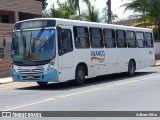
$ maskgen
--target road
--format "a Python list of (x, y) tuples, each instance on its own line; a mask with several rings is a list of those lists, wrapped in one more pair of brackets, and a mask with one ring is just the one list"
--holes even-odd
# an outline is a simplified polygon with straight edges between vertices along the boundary
[[(141, 70), (137, 71), (135, 77), (127, 77), (125, 73), (120, 74), (116, 74), (99, 77), (92, 79), (88, 79), (85, 85), (79, 87), (75, 86), (70, 82), (54, 84), (48, 84), (47, 88), (43, 88), (39, 87), (36, 83), (11, 83), (0, 85), (0, 111), (160, 111), (160, 66), (155, 67), (151, 67)], [(135, 118), (120, 118), (123, 120), (142, 120)], [(119, 120), (119, 118), (113, 118), (110, 120)], [(146, 118), (143, 120), (151, 120), (151, 118)], [(70, 118), (70, 119), (75, 120), (75, 118)], [(153, 118), (157, 120), (160, 118)], [(92, 119), (97, 119), (95, 118), (89, 118)], [(64, 118), (68, 120), (69, 118)], [(106, 118), (103, 119), (106, 120)], [(61, 118), (56, 118), (59, 119)]]

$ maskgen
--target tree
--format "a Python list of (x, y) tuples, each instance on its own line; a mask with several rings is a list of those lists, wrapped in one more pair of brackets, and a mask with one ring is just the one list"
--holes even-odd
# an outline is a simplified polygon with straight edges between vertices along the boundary
[(125, 7), (125, 11), (124, 12), (127, 10), (134, 10), (132, 11), (140, 13), (140, 19), (139, 19), (141, 22), (142, 23), (137, 25), (139, 26), (143, 25), (146, 26), (150, 26), (148, 25), (152, 26), (155, 25), (157, 27), (158, 31), (158, 36), (160, 36), (159, 34), (160, 28), (160, 6), (159, 8), (160, 4), (160, 0), (132, 0), (132, 2), (124, 4), (124, 5), (121, 6), (124, 7)]
[(47, 6), (48, 5), (47, 0), (37, 0), (42, 2), (42, 9), (45, 10)]
[(73, 3), (70, 2), (74, 0), (68, 0), (62, 3), (59, 2), (59, 0), (57, 0), (58, 8), (56, 8), (55, 9), (54, 4), (51, 9), (44, 14), (44, 17), (50, 17), (61, 18), (70, 19), (72, 14), (73, 15), (74, 15), (76, 11), (72, 8), (75, 8), (73, 7)]
[[(80, 4), (80, 0), (74, 0), (75, 2), (75, 7), (78, 11), (79, 19), (81, 19), (81, 15)], [(91, 2), (88, 0), (82, 0), (82, 2), (89, 3)]]
[(85, 20), (93, 22), (99, 22), (100, 21), (99, 16), (99, 12), (94, 6), (90, 5), (88, 5), (88, 9), (86, 13), (85, 15), (84, 13), (84, 16)]
[[(108, 22), (108, 7), (106, 7), (102, 9), (103, 17), (104, 18), (102, 18), (104, 22)], [(119, 19), (117, 15), (112, 13), (114, 12), (112, 10), (111, 15), (111, 21), (116, 21), (114, 20)]]
[(83, 1), (87, 6), (87, 11), (85, 13), (81, 13), (80, 11), (79, 2), (81, 1), (77, 0), (67, 0), (64, 2), (59, 2), (59, 0), (57, 0), (58, 8), (55, 8), (53, 4), (53, 6), (49, 11), (45, 11), (47, 12), (42, 16), (47, 17), (54, 17), (58, 18), (73, 19), (84, 20), (96, 22), (100, 21), (99, 16), (99, 11), (93, 6), (91, 4), (89, 0), (83, 0)]

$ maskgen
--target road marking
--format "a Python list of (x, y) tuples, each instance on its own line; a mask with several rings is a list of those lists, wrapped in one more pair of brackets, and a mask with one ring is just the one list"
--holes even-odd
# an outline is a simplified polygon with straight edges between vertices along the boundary
[(73, 93), (65, 95), (59, 96), (55, 96), (51, 98), (45, 100), (32, 103), (28, 104), (15, 107), (13, 107), (8, 109), (0, 110), (3, 111), (8, 111), (16, 109), (30, 106), (43, 103), (46, 102), (52, 101), (55, 100), (64, 98), (73, 96), (78, 95), (85, 93), (91, 92), (104, 89), (104, 88), (108, 88), (118, 86), (127, 84), (132, 83), (133, 83), (146, 80), (155, 78), (159, 78), (160, 76), (160, 75), (157, 75), (157, 76), (145, 78), (142, 78), (138, 80), (135, 79), (131, 81), (119, 83), (117, 84), (109, 85), (101, 87), (88, 90), (83, 91), (81, 92)]

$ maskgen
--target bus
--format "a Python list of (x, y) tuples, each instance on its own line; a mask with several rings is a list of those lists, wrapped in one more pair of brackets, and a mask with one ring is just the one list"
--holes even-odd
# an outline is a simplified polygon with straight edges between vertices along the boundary
[(63, 82), (71, 80), (77, 85), (81, 85), (85, 83), (85, 78), (91, 78), (103, 75), (126, 72), (128, 75), (133, 76), (136, 70), (151, 66), (153, 66), (155, 62), (154, 43), (152, 31), (151, 29), (117, 25), (91, 22), (71, 20), (54, 18), (36, 18), (17, 22), (14, 27), (12, 40), (11, 63), (11, 74), (14, 81), (23, 82), (27, 81), (36, 82), (41, 86), (45, 86), (51, 82), (55, 83), (59, 82)]

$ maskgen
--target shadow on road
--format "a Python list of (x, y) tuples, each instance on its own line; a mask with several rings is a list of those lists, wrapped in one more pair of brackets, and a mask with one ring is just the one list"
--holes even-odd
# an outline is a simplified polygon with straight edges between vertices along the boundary
[(147, 75), (152, 74), (157, 72), (135, 72), (137, 73), (133, 76), (132, 77), (128, 76), (127, 75), (126, 73), (114, 74), (101, 76), (89, 79), (86, 79), (86, 81), (84, 85), (82, 86), (75, 86), (73, 82), (71, 81), (60, 83), (51, 83), (49, 84), (45, 87), (40, 87), (37, 83), (37, 86), (32, 86), (20, 88), (15, 89), (18, 90), (60, 90), (58, 91), (63, 90), (67, 90), (80, 88), (84, 87), (88, 87), (89, 86), (101, 84), (108, 83), (116, 81), (121, 81), (131, 78), (140, 77), (138, 76), (143, 76), (145, 77)]

